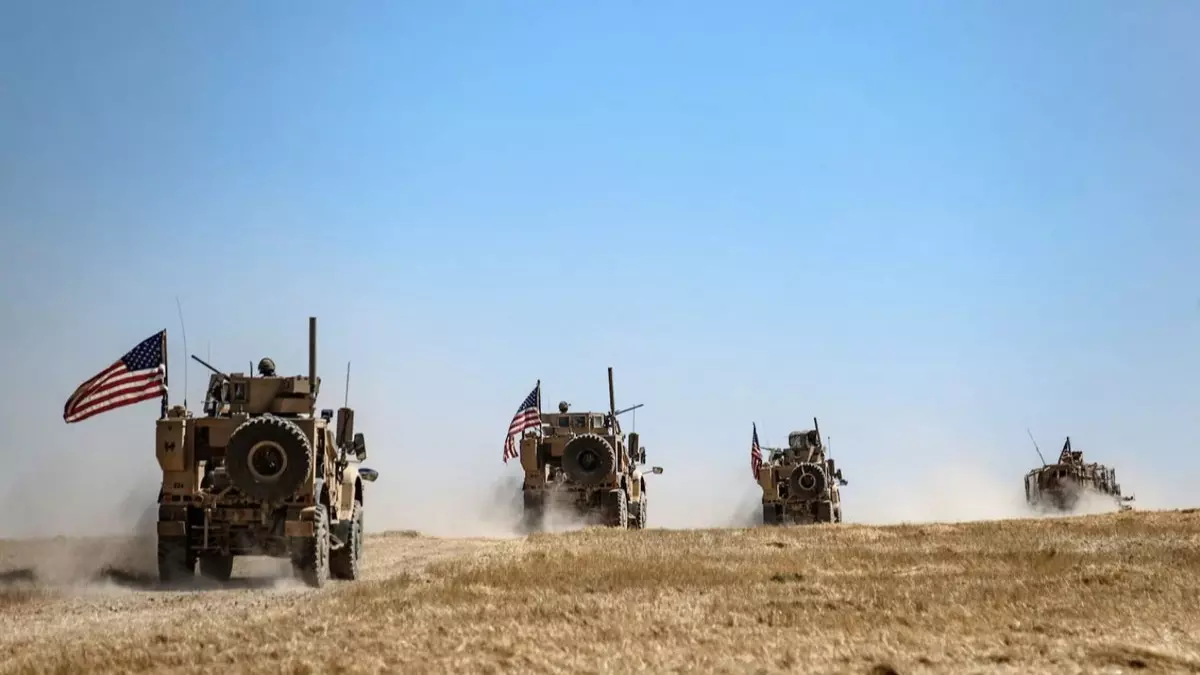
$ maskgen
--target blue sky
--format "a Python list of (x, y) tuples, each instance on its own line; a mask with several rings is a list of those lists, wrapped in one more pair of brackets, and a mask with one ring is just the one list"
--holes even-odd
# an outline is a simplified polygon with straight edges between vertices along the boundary
[[(100, 480), (133, 504), (154, 498), (156, 469), (150, 442), (157, 405), (149, 402), (68, 427), (60, 407), (75, 386), (157, 329), (168, 328), (173, 401), (182, 397), (185, 357), (174, 298), (183, 303), (190, 350), (231, 371), (269, 354), (283, 371), (305, 372), (306, 316), (319, 315), (325, 407), (341, 402), (344, 362), (353, 360), (351, 399), (382, 475), (374, 525), (423, 527), (429, 512), (469, 508), (448, 496), (518, 475), (500, 462), (503, 433), (517, 404), (540, 377), (547, 407), (563, 397), (580, 406), (606, 406), (605, 367), (616, 368), (618, 405), (645, 402), (637, 423), (655, 464), (659, 525), (702, 524), (757, 496), (747, 468), (751, 421), (771, 444), (818, 416), (851, 483), (844, 492), (846, 519), (885, 519), (919, 481), (953, 462), (1009, 499), (1035, 459), (1027, 426), (1050, 456), (1068, 433), (1087, 458), (1115, 465), (1127, 491), (1163, 506), (1186, 504), (1199, 471), (1196, 373), (1200, 372), (1200, 228), (1197, 4), (1160, 2), (928, 3), (465, 3), (122, 3), (8, 2), (0, 10), (0, 205), (4, 371), (11, 380), (2, 410), (9, 466), (0, 484), (10, 503), (39, 509), (50, 530), (102, 526), (65, 498)], [(189, 403), (197, 409), (206, 375), (190, 366)], [(29, 529), (3, 519), (0, 534)]]

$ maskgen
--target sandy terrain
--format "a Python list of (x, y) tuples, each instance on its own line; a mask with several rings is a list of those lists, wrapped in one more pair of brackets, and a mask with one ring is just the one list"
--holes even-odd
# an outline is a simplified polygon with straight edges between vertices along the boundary
[[(151, 576), (152, 549), (127, 542), (7, 542), (0, 550), (0, 571), (34, 568), (34, 580), (15, 575), (0, 583), (0, 671), (7, 672), (408, 672), (858, 672), (1032, 673), (1200, 672), (1200, 513), (1193, 510), (949, 524), (878, 526), (853, 525), (711, 530), (577, 531), (511, 539), (443, 539), (397, 533), (368, 538), (366, 580), (313, 591), (289, 579), (287, 569), (262, 560), (239, 561), (234, 581), (226, 588), (156, 589)], [(107, 564), (122, 571), (91, 582)]]

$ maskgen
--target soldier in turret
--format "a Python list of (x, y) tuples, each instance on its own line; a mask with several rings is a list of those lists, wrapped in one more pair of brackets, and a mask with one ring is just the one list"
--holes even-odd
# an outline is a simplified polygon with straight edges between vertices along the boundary
[(259, 362), (257, 368), (259, 375), (265, 377), (271, 377), (275, 376), (276, 368), (274, 361), (268, 357), (264, 357)]

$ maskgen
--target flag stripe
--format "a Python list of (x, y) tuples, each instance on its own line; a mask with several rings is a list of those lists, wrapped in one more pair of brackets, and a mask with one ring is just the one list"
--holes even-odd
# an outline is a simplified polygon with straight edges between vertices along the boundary
[(1061, 463), (1069, 463), (1072, 455), (1069, 437), (1065, 442), (1060, 454), (1058, 462)]
[(105, 382), (103, 388), (94, 390), (74, 403), (71, 407), (76, 414), (88, 408), (103, 404), (114, 399), (126, 397), (130, 394), (136, 394), (150, 388), (160, 391), (159, 387), (162, 377), (161, 371), (149, 371), (151, 372), (124, 373)]
[(144, 340), (116, 361), (77, 387), (64, 405), (63, 419), (68, 423), (77, 422), (114, 409), (165, 395), (166, 391), (165, 329)]
[(510, 423), (504, 445), (503, 459), (504, 463), (519, 456), (516, 445), (516, 437), (529, 428), (537, 428), (541, 426), (540, 405), (540, 382), (522, 402)]
[(127, 386), (105, 390), (103, 395), (88, 398), (84, 403), (73, 408), (67, 421), (76, 421), (93, 415), (95, 411), (106, 411), (118, 407), (146, 400), (145, 395), (151, 398), (161, 395), (164, 389), (161, 385), (161, 378), (148, 378), (139, 383), (131, 383)]
[(68, 421), (75, 422), (81, 421), (102, 413), (107, 412), (113, 409), (133, 404), (152, 399), (161, 397), (161, 389), (155, 389), (146, 391), (130, 398), (126, 398), (108, 405), (96, 408), (90, 408), (87, 412), (82, 412), (73, 417)]
[(751, 453), (751, 465), (753, 477), (757, 480), (762, 464), (762, 458), (760, 446), (755, 423), (753, 426)]
[(124, 364), (118, 361), (108, 368), (102, 371), (79, 386), (72, 394), (68, 401), (64, 410), (64, 416), (67, 410), (75, 406), (77, 400), (88, 393), (96, 382), (108, 377), (113, 373), (124, 369)]

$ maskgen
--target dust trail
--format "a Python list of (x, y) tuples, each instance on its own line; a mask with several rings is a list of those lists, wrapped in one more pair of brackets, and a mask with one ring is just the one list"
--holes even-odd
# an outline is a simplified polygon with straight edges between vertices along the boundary
[(426, 479), (418, 482), (405, 475), (385, 475), (368, 488), (365, 504), (364, 522), (367, 532), (379, 532), (397, 530), (413, 530), (430, 536), (504, 538), (523, 536), (520, 530), (522, 510), (521, 491), (522, 477), (510, 475), (492, 476), (469, 475), (464, 478), (444, 470), (421, 476)]
[(589, 519), (568, 505), (558, 503), (551, 499), (546, 505), (540, 530), (542, 532), (563, 532), (583, 529), (598, 524), (594, 519)]
[(662, 475), (651, 475), (646, 478), (647, 514), (647, 528), (687, 529), (693, 528), (748, 527), (761, 524), (761, 490), (749, 475), (748, 468), (736, 472), (723, 465), (680, 464), (668, 468)]
[(154, 590), (212, 590), (231, 587), (278, 588), (302, 587), (303, 583), (293, 577), (290, 561), (264, 557), (238, 557), (235, 561), (233, 582), (219, 582), (198, 576), (169, 586), (160, 583), (157, 568), (157, 541), (156, 528), (158, 509), (156, 498), (158, 485), (141, 487), (130, 491), (117, 511), (112, 530), (124, 525), (130, 534), (86, 537), (58, 537), (7, 541), (0, 551), (0, 583), (21, 582), (74, 595)]
[(155, 499), (158, 487), (148, 490), (144, 487), (130, 491), (111, 517), (108, 530), (125, 533), (85, 537), (55, 537), (7, 541), (0, 556), (0, 571), (35, 579), (38, 584), (65, 587), (79, 587), (102, 581), (109, 576), (139, 578), (156, 572), (156, 537), (157, 506)]
[(978, 466), (959, 462), (937, 465), (924, 472), (888, 484), (872, 485), (873, 490), (859, 492), (850, 497), (843, 493), (846, 521), (870, 524), (892, 524), (906, 522), (956, 522), (1003, 519), (1056, 517), (1118, 512), (1120, 506), (1110, 497), (1091, 491), (1084, 492), (1074, 510), (1069, 513), (1037, 510), (1026, 504), (1021, 477), (1007, 480)]

